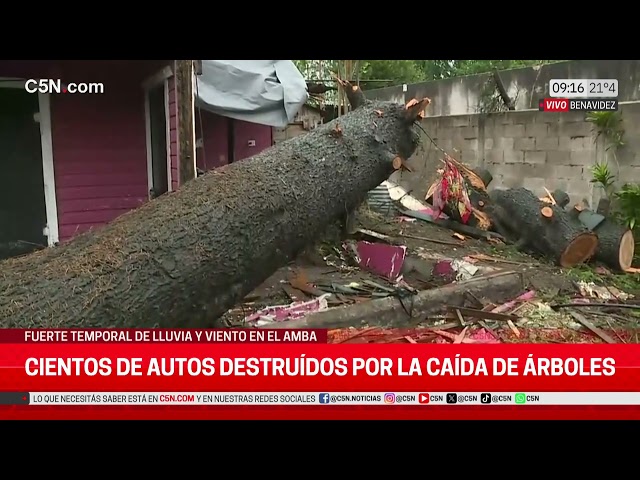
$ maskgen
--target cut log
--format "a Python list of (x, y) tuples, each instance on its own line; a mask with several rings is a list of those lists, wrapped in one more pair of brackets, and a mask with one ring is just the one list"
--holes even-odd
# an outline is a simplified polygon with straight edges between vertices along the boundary
[[(393, 171), (394, 157), (410, 158), (419, 143), (419, 136), (412, 126), (428, 102), (423, 100), (409, 108), (389, 102), (364, 102), (360, 108), (307, 134), (282, 143), (242, 162), (234, 163), (189, 181), (177, 191), (160, 197), (120, 217), (100, 230), (81, 235), (67, 244), (20, 258), (3, 261), (0, 265), (0, 327), (206, 327), (318, 238), (327, 226), (360, 203), (368, 192), (388, 178)], [(338, 138), (332, 134), (338, 122), (342, 133)]]
[(599, 261), (611, 268), (618, 271), (625, 271), (632, 266), (635, 250), (635, 239), (632, 231), (610, 219), (604, 217), (598, 213), (586, 209), (577, 213), (579, 221), (589, 230), (592, 230), (598, 237), (599, 241), (595, 256), (595, 260)]
[(268, 324), (258, 328), (296, 329), (301, 328), (338, 328), (367, 325), (393, 327), (404, 327), (414, 325), (423, 321), (426, 315), (441, 313), (448, 306), (464, 306), (469, 294), (498, 304), (511, 299), (523, 291), (523, 279), (519, 272), (503, 271), (420, 292), (413, 296), (403, 298), (389, 297), (347, 306), (338, 307), (308, 315), (298, 320)]
[(633, 232), (626, 228), (617, 224), (609, 219), (605, 219), (595, 230), (599, 241), (599, 245), (596, 254), (596, 260), (600, 261), (613, 269), (620, 271), (625, 271), (631, 267), (634, 258), (635, 248), (635, 242)]
[[(519, 248), (532, 251), (552, 259), (562, 267), (570, 267), (585, 262), (595, 254), (598, 243), (598, 239), (596, 235), (585, 228), (577, 218), (556, 205), (551, 205), (542, 201), (530, 191), (524, 188), (516, 188), (505, 190), (494, 190), (491, 194), (491, 199), (497, 208), (492, 213), (497, 217), (491, 217), (503, 227), (509, 237)], [(551, 218), (541, 215), (542, 208), (551, 210)]]

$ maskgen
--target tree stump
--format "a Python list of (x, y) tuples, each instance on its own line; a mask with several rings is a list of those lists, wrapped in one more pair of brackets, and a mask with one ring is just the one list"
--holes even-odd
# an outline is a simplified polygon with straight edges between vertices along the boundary
[(532, 192), (524, 188), (516, 188), (505, 190), (494, 190), (491, 194), (491, 199), (497, 208), (493, 213), (495, 220), (502, 225), (519, 248), (531, 250), (551, 259), (563, 267), (570, 267), (585, 262), (595, 254), (598, 244), (598, 236), (584, 228), (580, 221), (558, 206), (543, 202)]

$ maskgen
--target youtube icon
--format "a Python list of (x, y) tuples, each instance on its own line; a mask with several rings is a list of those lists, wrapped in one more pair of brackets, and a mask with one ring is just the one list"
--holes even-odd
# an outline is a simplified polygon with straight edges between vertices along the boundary
[(429, 403), (429, 399), (430, 397), (428, 393), (420, 393), (418, 396), (419, 405), (420, 404), (427, 404)]

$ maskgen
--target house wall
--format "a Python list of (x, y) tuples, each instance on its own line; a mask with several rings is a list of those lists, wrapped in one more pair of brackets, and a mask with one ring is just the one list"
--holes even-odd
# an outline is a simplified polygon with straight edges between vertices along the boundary
[(196, 137), (203, 139), (203, 146), (196, 149), (196, 161), (197, 167), (205, 171), (225, 165), (229, 163), (229, 154), (228, 135), (230, 119), (221, 116), (205, 110), (198, 110), (196, 113)]
[[(269, 126), (238, 120), (233, 120), (234, 136), (234, 161), (241, 161), (259, 153), (273, 145), (273, 128)], [(255, 145), (250, 145), (251, 141)]]
[[(616, 177), (618, 183), (640, 183), (640, 102), (621, 104), (620, 109), (625, 132), (624, 145), (615, 151), (615, 158), (605, 147), (590, 123), (585, 121), (585, 114), (581, 112), (556, 113), (533, 111), (512, 112), (484, 115), (464, 115), (426, 118), (422, 120), (422, 126), (439, 146), (456, 158), (474, 167), (480, 166), (490, 171), (494, 178), (490, 188), (525, 187), (542, 196), (545, 187), (551, 190), (559, 188), (567, 192), (575, 204), (585, 198), (593, 206), (600, 198), (601, 191), (591, 183), (591, 169), (596, 162), (607, 161)], [(422, 146), (408, 162), (414, 171), (394, 175), (394, 180), (398, 181), (418, 198), (423, 198), (435, 177), (442, 155), (423, 133)]]
[[(202, 139), (202, 146), (197, 148), (196, 161), (198, 167), (204, 171), (220, 167), (229, 163), (229, 129), (233, 128), (233, 149), (234, 161), (243, 160), (259, 153), (273, 144), (273, 129), (269, 126), (227, 118), (205, 110), (200, 110), (196, 115), (197, 137)], [(256, 145), (250, 146), (250, 141), (254, 141)]]
[(55, 61), (9, 62), (1, 61), (0, 66), (0, 77), (31, 78), (59, 78), (64, 82), (103, 82), (105, 90), (103, 94), (51, 94), (52, 139), (60, 241), (64, 241), (81, 232), (101, 226), (133, 208), (137, 207), (148, 199), (146, 140), (143, 80), (167, 65), (167, 61)]

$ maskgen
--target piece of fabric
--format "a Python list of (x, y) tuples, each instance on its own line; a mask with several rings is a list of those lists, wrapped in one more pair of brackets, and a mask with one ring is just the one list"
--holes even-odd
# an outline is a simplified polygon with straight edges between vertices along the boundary
[(282, 128), (293, 122), (296, 115), (308, 99), (307, 89), (305, 79), (291, 60), (202, 60), (202, 75), (197, 76), (196, 94), (197, 105), (201, 108), (226, 117)]

